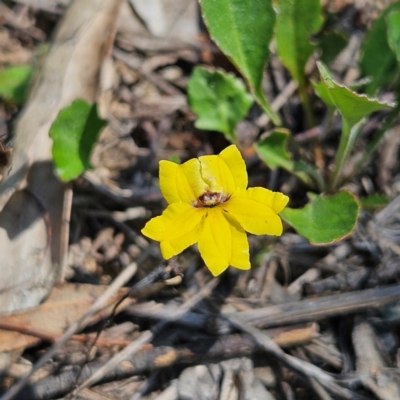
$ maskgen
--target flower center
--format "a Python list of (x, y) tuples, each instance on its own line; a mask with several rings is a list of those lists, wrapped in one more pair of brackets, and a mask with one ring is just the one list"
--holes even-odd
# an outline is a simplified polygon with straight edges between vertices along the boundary
[(223, 193), (207, 191), (208, 192), (203, 193), (194, 203), (194, 207), (213, 207), (225, 202), (228, 198), (227, 196), (223, 195)]

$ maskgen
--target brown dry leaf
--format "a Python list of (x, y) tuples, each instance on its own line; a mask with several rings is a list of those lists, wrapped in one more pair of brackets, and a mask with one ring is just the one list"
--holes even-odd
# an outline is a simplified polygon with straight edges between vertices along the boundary
[(13, 195), (0, 214), (0, 253), (2, 257), (2, 262), (0, 266), (1, 276), (0, 287), (1, 285), (0, 302), (2, 311), (10, 311), (15, 307), (29, 306), (31, 299), (25, 297), (25, 293), (32, 289), (32, 283), (35, 284), (36, 296), (44, 296), (48, 293), (43, 291), (40, 286), (45, 283), (52, 274), (52, 265), (49, 251), (51, 238), (49, 216), (38, 201), (27, 191), (18, 191)]
[[(129, 52), (133, 50), (140, 50), (146, 52), (160, 52), (164, 53), (181, 49), (193, 49), (193, 45), (198, 45), (198, 33), (199, 29), (198, 18), (198, 7), (195, 0), (168, 0), (160, 2), (158, 0), (149, 2), (138, 1), (131, 5), (126, 2), (122, 3), (118, 24), (118, 28), (117, 43), (119, 48)], [(149, 30), (153, 29), (162, 36), (154, 36)], [(152, 15), (151, 8), (158, 8), (157, 15)], [(157, 20), (164, 19), (160, 28), (157, 28)], [(140, 10), (140, 14), (136, 9), (136, 5)], [(151, 29), (148, 29), (151, 24)]]
[(198, 29), (198, 15), (197, 2), (194, 0), (154, 0), (145, 2), (141, 0), (129, 0), (133, 7), (152, 35), (165, 38), (166, 37), (184, 38), (184, 42), (191, 43), (197, 41)]
[[(47, 336), (56, 340), (60, 336), (62, 335), (69, 325), (77, 321), (88, 309), (91, 305), (109, 286), (97, 286), (85, 284), (64, 284), (54, 288), (46, 302), (35, 309), (18, 314), (0, 317), (0, 328), (8, 327), (10, 329), (15, 328), (15, 330), (10, 330), (0, 329), (0, 353), (10, 352), (14, 350), (23, 349), (35, 345)], [(92, 319), (91, 323), (96, 322), (102, 318), (108, 316), (116, 302), (126, 293), (128, 289), (122, 287), (116, 295), (111, 298), (106, 308)], [(132, 303), (133, 299), (128, 299), (123, 302), (119, 309)], [(36, 335), (28, 335), (27, 332), (30, 332)]]
[[(60, 110), (79, 97), (91, 103), (95, 100), (99, 87), (100, 70), (103, 62), (110, 54), (115, 32), (120, 0), (93, 0), (89, 2), (82, 2), (77, 0), (72, 3), (60, 22), (52, 45), (44, 64), (36, 86), (24, 108), (15, 129), (15, 137), (12, 165), (0, 171), (4, 178), (0, 185), (0, 252), (2, 259), (0, 274), (8, 277), (0, 281), (0, 313), (8, 313), (36, 306), (49, 292), (56, 281), (60, 277), (65, 260), (68, 240), (68, 227), (71, 199), (70, 193), (54, 174), (51, 151), (52, 142), (48, 134), (51, 125)], [(19, 190), (23, 190), (22, 194), (12, 195)], [(18, 240), (23, 235), (24, 241)], [(13, 212), (7, 213), (10, 208)]]

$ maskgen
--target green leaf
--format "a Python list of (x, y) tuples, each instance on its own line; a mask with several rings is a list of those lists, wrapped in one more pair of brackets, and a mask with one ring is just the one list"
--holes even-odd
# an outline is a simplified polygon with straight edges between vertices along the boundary
[(281, 167), (290, 172), (293, 172), (295, 164), (287, 150), (287, 142), (290, 135), (290, 130), (279, 128), (272, 131), (268, 136), (257, 142), (254, 146), (259, 156), (270, 169), (274, 169)]
[(32, 71), (32, 67), (28, 66), (12, 66), (14, 67), (9, 67), (0, 72), (0, 97), (4, 98), (6, 101), (14, 103), (19, 105), (24, 103), (26, 97)]
[(209, 70), (202, 67), (196, 67), (188, 84), (188, 101), (191, 108), (198, 116), (195, 125), (198, 129), (218, 131), (223, 133), (229, 141), (233, 142), (236, 140), (235, 133), (235, 127), (246, 116), (249, 109), (253, 102), (252, 96), (248, 93), (242, 80), (222, 71)]
[(388, 43), (388, 30), (386, 21), (386, 17), (393, 11), (400, 11), (400, 3), (395, 3), (384, 11), (379, 18), (375, 20), (367, 34), (362, 46), (361, 51), (360, 67), (363, 76), (370, 77), (372, 81), (365, 87), (365, 92), (370, 95), (374, 95), (379, 89), (391, 84), (396, 74), (397, 64), (395, 55)]
[(394, 10), (388, 14), (386, 19), (387, 27), (387, 33), (388, 43), (390, 47), (394, 53), (398, 62), (400, 62), (400, 10)]
[(301, 86), (305, 86), (305, 66), (314, 49), (314, 45), (310, 43), (310, 37), (321, 29), (323, 21), (320, 0), (276, 0), (277, 21), (276, 28), (276, 32), (277, 52), (283, 63), (290, 72), (295, 81)]
[[(259, 156), (268, 167), (273, 170), (280, 167), (296, 175), (301, 180), (309, 186), (313, 186), (312, 180), (318, 172), (313, 170), (311, 166), (299, 163), (293, 161), (291, 156), (287, 149), (288, 140), (291, 134), (289, 130), (282, 128), (275, 128), (265, 137), (256, 143), (254, 145), (255, 149)], [(319, 186), (318, 178), (317, 180), (317, 185)]]
[[(325, 180), (323, 175), (319, 171), (317, 167), (301, 161), (295, 162), (294, 167), (294, 173), (307, 184), (310, 186), (312, 186), (310, 179), (315, 182), (316, 187), (319, 192), (324, 192), (326, 188)], [(305, 176), (308, 179), (304, 179)]]
[(322, 54), (321, 55), (321, 61), (327, 64), (331, 63), (342, 50), (347, 46), (348, 40), (346, 36), (336, 31), (332, 31), (323, 35), (320, 40), (318, 46), (321, 50)]
[(90, 155), (101, 131), (108, 122), (98, 117), (96, 104), (91, 105), (83, 100), (79, 99), (74, 101), (71, 105), (61, 110), (52, 125), (49, 133), (53, 141), (52, 153), (57, 173), (63, 181), (69, 181), (79, 176), (85, 170), (91, 168), (90, 160)]
[(325, 197), (313, 195), (310, 203), (306, 205), (303, 209), (297, 209), (287, 208), (280, 213), (283, 219), (295, 229), (300, 234), (309, 240), (311, 243), (320, 245), (329, 244), (341, 240), (350, 234), (356, 225), (359, 209), (359, 205), (355, 197), (349, 191), (342, 191), (331, 197)]
[(265, 66), (269, 56), (269, 43), (272, 39), (275, 20), (275, 13), (272, 6), (271, 0), (200, 0), (203, 18), (208, 28), (209, 33), (218, 46), (243, 75), (257, 101), (276, 126), (281, 124), (279, 117), (271, 108), (266, 99), (262, 89), (262, 83)]
[(320, 62), (316, 62), (320, 73), (321, 80), (320, 84), (312, 83), (317, 94), (328, 106), (337, 108), (342, 117), (342, 134), (340, 140), (339, 148), (337, 153), (331, 183), (331, 189), (335, 187), (339, 181), (339, 176), (343, 168), (345, 162), (350, 154), (358, 135), (362, 119), (373, 112), (387, 108), (392, 107), (392, 104), (380, 101), (376, 99), (372, 99), (365, 95), (361, 95), (334, 81), (325, 65)]
[(363, 197), (359, 199), (360, 204), (363, 209), (372, 210), (373, 210), (384, 207), (385, 206), (389, 203), (389, 198), (385, 195), (378, 194), (374, 194), (367, 197)]
[(376, 99), (372, 99), (365, 95), (361, 95), (340, 84), (333, 80), (326, 66), (320, 62), (316, 62), (320, 73), (321, 80), (321, 84), (314, 84), (314, 87), (318, 96), (328, 105), (335, 106), (342, 116), (345, 122), (350, 128), (357, 124), (363, 118), (376, 111), (394, 106), (391, 104), (386, 102), (382, 102)]

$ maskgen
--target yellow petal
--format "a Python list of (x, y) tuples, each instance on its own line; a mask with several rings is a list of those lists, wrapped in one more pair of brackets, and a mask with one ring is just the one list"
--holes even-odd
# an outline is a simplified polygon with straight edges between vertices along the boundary
[(200, 253), (211, 273), (216, 276), (222, 273), (230, 265), (240, 269), (250, 269), (248, 240), (244, 231), (235, 219), (228, 215), (219, 207), (207, 209), (207, 214), (205, 218), (203, 227), (198, 244)]
[(250, 269), (251, 265), (250, 266), (249, 246), (247, 236), (244, 230), (236, 219), (231, 216), (227, 213), (224, 213), (225, 218), (227, 219), (230, 225), (231, 230), (232, 246), (232, 252), (230, 262), (231, 266), (242, 270), (246, 270)]
[(285, 208), (289, 201), (289, 197), (279, 192), (273, 192), (274, 194), (271, 206), (273, 210), (277, 213), (279, 213)]
[(241, 154), (237, 147), (235, 145), (231, 145), (222, 151), (218, 156), (223, 159), (227, 165), (232, 175), (236, 185), (236, 189), (246, 189), (248, 184), (248, 177), (245, 163)]
[(160, 246), (162, 254), (165, 259), (168, 259), (180, 253), (188, 247), (198, 242), (202, 229), (203, 225), (201, 221), (197, 226), (190, 231), (185, 233), (178, 237), (172, 240), (165, 240), (160, 243)]
[(255, 201), (259, 202), (268, 206), (274, 210), (277, 213), (281, 212), (287, 204), (289, 200), (288, 196), (284, 195), (283, 193), (271, 191), (271, 190), (260, 187), (256, 187), (247, 189), (247, 197)]
[(201, 172), (203, 179), (209, 186), (209, 190), (212, 192), (217, 192), (229, 195), (233, 194), (236, 189), (246, 189), (248, 181), (246, 167), (243, 159), (239, 151), (235, 145), (231, 145), (225, 149), (217, 156), (203, 156), (199, 158), (201, 165)]
[(200, 171), (200, 163), (198, 159), (192, 159), (181, 165), (165, 160), (160, 161), (160, 188), (163, 195), (167, 202), (170, 204), (178, 202), (185, 202), (191, 204), (203, 193), (206, 191), (207, 186), (202, 179)]
[(164, 215), (160, 215), (162, 216), (155, 217), (148, 221), (145, 226), (141, 231), (142, 234), (154, 240), (159, 241), (161, 240), (163, 236), (163, 232), (165, 231), (166, 223), (166, 219)]
[(159, 183), (161, 191), (166, 201), (170, 204), (182, 201), (178, 193), (177, 184), (177, 177), (179, 165), (169, 161), (163, 160), (159, 162)]
[(228, 195), (232, 194), (235, 190), (235, 182), (233, 178), (232, 174), (227, 165), (225, 161), (220, 157), (216, 155), (209, 156), (203, 156), (199, 157), (201, 165), (201, 172), (203, 180), (207, 183), (211, 192), (215, 192), (224, 193)]
[(142, 233), (152, 239), (158, 241), (172, 241), (185, 235), (192, 231), (200, 223), (202, 218), (206, 211), (201, 208), (195, 208), (186, 203), (174, 203), (169, 205), (162, 215), (154, 218), (149, 221), (142, 230)]
[(237, 190), (234, 194), (222, 207), (231, 215), (236, 218), (243, 228), (248, 232), (259, 235), (264, 234), (280, 236), (283, 229), (281, 220), (277, 213), (285, 207), (288, 201), (288, 197), (279, 192), (275, 192), (262, 188), (250, 188), (246, 190)]
[(208, 190), (208, 185), (204, 181), (202, 177), (201, 170), (201, 165), (199, 159), (191, 159), (181, 165), (182, 170), (187, 179), (187, 180), (192, 191), (195, 199), (199, 197)]

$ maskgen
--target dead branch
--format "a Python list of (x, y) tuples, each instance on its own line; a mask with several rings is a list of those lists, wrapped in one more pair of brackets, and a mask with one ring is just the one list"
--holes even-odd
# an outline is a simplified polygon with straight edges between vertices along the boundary
[[(216, 362), (223, 360), (246, 356), (251, 356), (255, 353), (259, 354), (259, 346), (247, 335), (239, 335), (235, 334), (221, 338), (217, 340), (211, 337), (184, 347), (161, 346), (154, 348), (150, 345), (144, 345), (137, 353), (129, 355), (101, 378), (97, 383), (103, 383), (127, 378), (136, 375), (179, 364), (192, 365)], [(76, 376), (79, 371), (79, 365), (58, 375), (52, 375), (34, 384), (26, 386), (15, 399), (45, 400), (62, 396), (74, 389)], [(308, 327), (281, 333), (273, 338), (274, 343), (285, 348), (309, 342), (315, 337), (316, 328), (314, 324)], [(104, 357), (83, 366), (79, 382), (83, 382), (99, 370), (110, 358)]]

